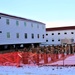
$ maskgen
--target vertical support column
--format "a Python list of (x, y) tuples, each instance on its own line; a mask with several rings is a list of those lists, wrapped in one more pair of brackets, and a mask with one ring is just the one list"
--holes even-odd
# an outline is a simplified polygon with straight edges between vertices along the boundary
[(24, 64), (28, 64), (28, 52), (24, 52), (23, 55), (23, 62)]
[(72, 49), (74, 55), (74, 46), (72, 46)]
[(73, 54), (73, 49), (71, 43), (69, 46), (70, 54)]
[(36, 62), (38, 66), (39, 64), (39, 53), (37, 53), (37, 54), (36, 58), (37, 56)]
[(44, 64), (48, 63), (48, 58), (46, 53), (44, 53)]
[(18, 51), (20, 52), (17, 52), (17, 67), (18, 67), (22, 66), (20, 65), (22, 61), (22, 52)]
[(70, 45), (69, 43), (68, 47), (69, 51), (69, 54), (71, 54)]
[(58, 59), (58, 52), (56, 55), (56, 59)]

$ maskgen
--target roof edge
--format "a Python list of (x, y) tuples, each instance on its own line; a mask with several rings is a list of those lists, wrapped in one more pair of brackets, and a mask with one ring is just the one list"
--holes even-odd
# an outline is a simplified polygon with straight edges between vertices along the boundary
[(10, 17), (16, 18), (29, 21), (40, 23), (45, 25), (45, 23), (38, 21), (25, 18), (16, 16), (3, 13), (0, 12), (0, 15), (2, 15)]
[(75, 26), (67, 26), (63, 27), (58, 27), (50, 28), (46, 28), (46, 31), (54, 31), (65, 30), (74, 30), (75, 28)]

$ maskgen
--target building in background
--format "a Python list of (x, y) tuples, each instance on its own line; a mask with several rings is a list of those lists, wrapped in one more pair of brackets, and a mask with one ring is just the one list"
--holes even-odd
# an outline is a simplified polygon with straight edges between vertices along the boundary
[(32, 45), (36, 46), (40, 44), (41, 43), (47, 42), (46, 41), (45, 37), (46, 31), (45, 24), (41, 22), (37, 21), (24, 18), (10, 15), (2, 13), (0, 13), (0, 49), (8, 49), (12, 47), (16, 48), (25, 47)]
[(72, 44), (72, 46), (75, 42), (75, 26), (69, 26), (65, 27), (61, 27), (51, 28), (46, 28), (46, 43), (44, 44), (49, 45), (61, 45)]

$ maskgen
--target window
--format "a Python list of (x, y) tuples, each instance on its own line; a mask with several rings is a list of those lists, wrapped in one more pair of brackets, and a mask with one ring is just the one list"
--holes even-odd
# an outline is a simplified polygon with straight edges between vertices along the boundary
[(31, 22), (31, 27), (33, 27), (33, 24)]
[(27, 33), (25, 33), (25, 39), (27, 39)]
[(44, 40), (44, 33), (42, 36)]
[(44, 25), (42, 27), (44, 30)]
[(63, 33), (66, 34), (67, 34), (67, 32)]
[(17, 20), (16, 23), (17, 27), (19, 24), (19, 22)]
[(54, 33), (51, 34), (54, 35)]
[(16, 37), (19, 38), (19, 33), (16, 33)]
[(60, 33), (57, 34), (60, 35)]
[(54, 39), (52, 39), (52, 42), (54, 42)]
[(71, 32), (71, 34), (74, 34), (74, 32)]
[(10, 38), (10, 34), (11, 33), (7, 32), (7, 38)]
[(39, 28), (39, 25), (37, 25), (37, 28)]
[(6, 19), (6, 24), (10, 25), (9, 24), (9, 19)]
[(32, 36), (32, 39), (34, 39), (34, 34), (30, 35)]
[(60, 41), (60, 39), (57, 40)]
[(37, 38), (39, 38), (39, 34), (37, 34)]
[(48, 34), (45, 35), (48, 36)]
[(74, 42), (74, 39), (71, 39), (71, 42)]
[(1, 34), (3, 32), (1, 31), (0, 31)]
[(45, 41), (48, 42), (48, 40)]
[(24, 26), (26, 26), (26, 22), (24, 22)]

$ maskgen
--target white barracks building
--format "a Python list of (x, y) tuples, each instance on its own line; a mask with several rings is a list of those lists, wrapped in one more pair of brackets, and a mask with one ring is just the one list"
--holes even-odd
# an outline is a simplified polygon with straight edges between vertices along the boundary
[(61, 27), (51, 28), (46, 28), (46, 45), (62, 45), (69, 44), (73, 45), (75, 42), (75, 26), (69, 26), (65, 27)]
[(12, 47), (16, 48), (17, 47), (18, 48), (22, 46), (23, 47), (28, 46), (34, 44), (34, 46), (36, 46), (40, 44), (40, 43), (44, 43), (46, 41), (45, 37), (46, 31), (45, 24), (41, 22), (28, 19), (20, 17), (10, 15), (2, 13), (0, 13), (0, 48), (2, 49), (6, 49)]

